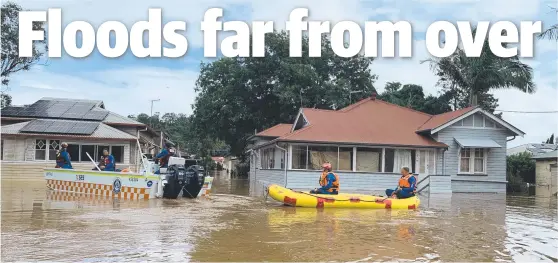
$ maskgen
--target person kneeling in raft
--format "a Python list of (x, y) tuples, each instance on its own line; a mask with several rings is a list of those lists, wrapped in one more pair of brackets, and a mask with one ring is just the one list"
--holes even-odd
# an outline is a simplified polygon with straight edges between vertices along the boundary
[(416, 186), (416, 179), (411, 173), (410, 175), (409, 169), (408, 167), (404, 167), (400, 170), (402, 175), (399, 181), (398, 185), (395, 190), (391, 189), (386, 189), (386, 195), (393, 198), (396, 197), (400, 199), (403, 198), (407, 198), (411, 197), (415, 195), (414, 193)]
[(310, 191), (310, 193), (315, 194), (338, 194), (339, 188), (339, 179), (338, 175), (332, 172), (332, 165), (329, 163), (325, 163), (321, 166), (323, 167), (323, 171), (320, 177), (320, 178), (319, 182), (322, 187)]

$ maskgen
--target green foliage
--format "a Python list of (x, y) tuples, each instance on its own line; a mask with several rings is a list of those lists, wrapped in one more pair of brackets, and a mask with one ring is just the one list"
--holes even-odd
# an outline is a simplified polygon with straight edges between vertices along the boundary
[(439, 114), (451, 111), (452, 110), (449, 104), (449, 97), (442, 95), (438, 97), (430, 95), (425, 97), (422, 86), (411, 84), (402, 85), (400, 82), (388, 82), (386, 85), (385, 90), (382, 94), (378, 95), (378, 98), (385, 101), (402, 106), (410, 108), (430, 114)]
[(192, 127), (192, 118), (184, 114), (168, 113), (164, 114), (161, 118), (157, 115), (149, 116), (148, 114), (142, 113), (136, 116), (131, 115), (127, 116), (134, 119), (137, 121), (148, 125), (154, 129), (158, 129), (162, 130), (169, 135), (171, 141), (178, 144), (181, 150), (185, 151), (189, 154), (194, 154), (200, 156), (209, 156), (214, 151), (219, 151), (220, 153), (224, 153), (228, 152), (228, 147), (221, 141), (209, 139), (201, 133), (197, 133), (197, 129)]
[[(554, 144), (555, 142), (554, 134), (552, 134), (547, 140), (542, 143), (550, 144)], [(557, 141), (558, 143), (558, 140)]]
[(197, 96), (194, 107), (193, 128), (200, 134), (226, 142), (230, 147), (233, 155), (243, 158), (247, 139), (256, 130), (262, 130), (278, 123), (291, 122), (301, 106), (313, 108), (330, 109), (340, 108), (350, 104), (349, 98), (350, 91), (363, 91), (352, 95), (353, 101), (368, 97), (375, 90), (373, 86), (376, 76), (370, 72), (371, 59), (360, 56), (349, 58), (338, 57), (331, 51), (329, 39), (322, 38), (322, 58), (308, 57), (308, 38), (303, 39), (303, 58), (289, 57), (289, 39), (285, 31), (266, 35), (266, 55), (261, 58), (222, 58), (209, 64), (202, 64), (200, 75), (196, 84)]
[[(2, 6), (0, 11), (2, 23), (1, 28), (1, 37), (2, 41), (1, 45), (2, 49), (1, 56), (1, 71), (0, 75), (2, 80), (2, 85), (7, 85), (9, 82), (9, 75), (16, 72), (29, 70), (31, 66), (38, 62), (43, 54), (47, 51), (47, 43), (46, 32), (45, 35), (44, 40), (37, 40), (33, 42), (33, 56), (28, 58), (24, 57), (19, 57), (19, 12), (23, 10), (22, 7), (15, 3), (11, 2), (5, 2)], [(45, 30), (45, 22), (33, 22), (33, 31)]]
[(497, 106), (497, 100), (488, 92), (498, 89), (517, 89), (526, 93), (534, 93), (536, 89), (533, 79), (533, 71), (531, 67), (521, 62), (517, 56), (506, 58), (499, 57), (492, 53), (489, 47), (488, 41), (486, 38), (482, 49), (480, 57), (467, 57), (463, 48), (458, 48), (454, 54), (446, 58), (430, 59), (422, 62), (429, 62), (434, 72), (438, 75), (439, 79), (438, 85), (450, 92), (454, 98), (454, 105), (462, 108), (471, 105), (479, 105), (484, 109), (492, 112)]
[[(546, 39), (558, 41), (558, 24), (554, 24), (545, 30), (540, 34), (538, 36), (539, 39)], [(556, 8), (551, 7), (552, 11), (556, 13), (558, 13), (558, 9)]]
[(509, 182), (509, 184), (519, 184), (524, 182), (529, 183), (535, 183), (535, 169), (536, 163), (532, 158), (531, 154), (527, 152), (523, 152), (521, 153), (512, 155), (507, 157), (507, 179)]
[(12, 102), (12, 97), (8, 94), (2, 93), (0, 96), (1, 102), (0, 109), (2, 109), (6, 107), (11, 106)]

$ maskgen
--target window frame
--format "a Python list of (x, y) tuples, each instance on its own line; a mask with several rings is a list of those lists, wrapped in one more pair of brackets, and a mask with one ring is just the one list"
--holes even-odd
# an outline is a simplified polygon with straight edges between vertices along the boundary
[[(122, 155), (122, 162), (118, 162), (115, 164), (126, 164), (124, 161), (126, 154), (126, 144), (122, 143), (110, 144), (111, 143), (86, 142), (64, 141), (60, 139), (51, 139), (35, 138), (33, 151), (34, 151), (33, 157), (33, 161), (40, 162), (51, 162), (54, 160), (49, 160), (49, 149), (51, 141), (61, 141), (57, 149), (61, 149), (61, 143), (66, 142), (71, 145), (79, 145), (79, 152), (78, 161), (71, 161), (74, 163), (88, 163), (91, 161), (85, 156), (81, 156), (82, 146), (85, 145), (90, 145), (95, 147), (94, 157), (99, 150), (99, 146), (109, 146), (109, 150), (112, 155), (112, 146), (119, 146), (123, 147)], [(35, 157), (35, 151), (39, 149), (35, 149), (37, 140), (44, 140), (47, 142), (47, 146), (44, 150), (46, 151), (45, 156), (45, 160), (37, 160)], [(82, 157), (87, 158), (82, 160)]]
[[(339, 148), (353, 148), (352, 170), (336, 170), (334, 171), (345, 172), (357, 173), (366, 174), (399, 174), (390, 171), (388, 172), (385, 171), (386, 157), (386, 149), (401, 150), (408, 150), (415, 153), (413, 165), (415, 165), (417, 152), (421, 150), (431, 150), (436, 151), (439, 149), (435, 148), (424, 147), (420, 148), (400, 147), (395, 146), (391, 147), (368, 145), (347, 145), (331, 144), (315, 143), (317, 144), (309, 143), (290, 143), (288, 147), (287, 165), (287, 169), (293, 171), (321, 171), (317, 170), (309, 169), (309, 157), (310, 159), (309, 151), (309, 147), (314, 146), (337, 147), (338, 151), (337, 166), (335, 167), (339, 167)], [(381, 172), (359, 171), (356, 170), (356, 160), (358, 153), (358, 148), (362, 148), (381, 149)], [(295, 147), (306, 147), (306, 169), (293, 168), (293, 163)], [(438, 154), (437, 152), (435, 158), (437, 158)], [(416, 171), (412, 171), (413, 173)]]
[[(487, 148), (462, 148), (460, 147), (458, 151), (458, 165), (457, 167), (458, 171), (457, 170), (458, 175), (488, 175), (487, 171), (488, 153), (489, 152)], [(461, 171), (461, 158), (462, 150), (466, 149), (470, 151), (469, 164), (469, 172)], [(476, 154), (476, 150), (482, 150), (483, 154), (483, 168), (482, 172), (475, 172), (475, 164)]]

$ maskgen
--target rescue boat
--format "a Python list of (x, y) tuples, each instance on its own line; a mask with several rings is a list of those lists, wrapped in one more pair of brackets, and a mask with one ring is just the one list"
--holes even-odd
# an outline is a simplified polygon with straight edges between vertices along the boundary
[(321, 208), (354, 208), (377, 209), (417, 209), (420, 204), (420, 199), (416, 196), (403, 199), (397, 199), (378, 196), (358, 194), (342, 193), (335, 195), (311, 194), (310, 192), (296, 191), (274, 184), (267, 186), (267, 192), (270, 197), (275, 200), (283, 203), (284, 205), (296, 207)]
[[(191, 199), (209, 195), (213, 178), (205, 175), (204, 167), (197, 165), (186, 166), (186, 159), (181, 157), (169, 157), (168, 168), (161, 168), (153, 161), (148, 159), (142, 152), (138, 141), (138, 147), (141, 160), (141, 167), (139, 173), (135, 173), (128, 171), (102, 171), (87, 152), (86, 154), (96, 169), (92, 170), (84, 170), (53, 168), (44, 169), (44, 176), (48, 190), (81, 194), (87, 194), (101, 197), (134, 200), (143, 200), (157, 198), (175, 199), (180, 196)], [(161, 172), (157, 175), (155, 171)]]

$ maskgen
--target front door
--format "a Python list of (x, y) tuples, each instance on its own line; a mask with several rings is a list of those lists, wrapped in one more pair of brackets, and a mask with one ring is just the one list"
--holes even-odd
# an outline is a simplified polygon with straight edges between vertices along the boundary
[(423, 178), (428, 175), (432, 175), (436, 173), (435, 169), (436, 169), (435, 161), (436, 157), (436, 151), (434, 150), (419, 150), (417, 151), (416, 162), (416, 167), (418, 168), (415, 172), (419, 174), (419, 178)]

